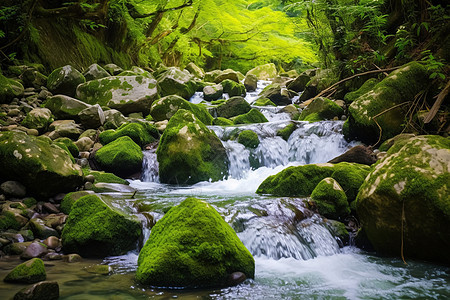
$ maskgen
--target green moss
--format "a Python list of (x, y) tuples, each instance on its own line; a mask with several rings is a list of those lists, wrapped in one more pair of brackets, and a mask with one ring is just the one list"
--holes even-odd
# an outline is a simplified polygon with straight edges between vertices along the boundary
[(12, 283), (35, 283), (40, 281), (44, 281), (46, 278), (46, 273), (44, 263), (40, 258), (34, 258), (21, 264), (17, 266), (9, 273), (7, 275), (4, 279), (5, 282)]
[(338, 182), (345, 192), (349, 203), (355, 200), (358, 193), (360, 187), (371, 170), (370, 166), (354, 163), (343, 162), (335, 165), (333, 172), (330, 177), (334, 178)]
[(17, 97), (23, 94), (24, 90), (24, 88), (21, 83), (18, 82), (7, 78), (1, 74), (0, 75), (0, 104), (5, 103), (10, 103), (14, 97)]
[(53, 144), (59, 147), (65, 151), (69, 156), (73, 164), (74, 163), (76, 162), (75, 159), (69, 149), (65, 143), (61, 142), (59, 142), (55, 141)]
[(3, 231), (10, 229), (19, 230), (22, 226), (15, 218), (15, 214), (9, 211), (3, 211), (1, 215), (0, 216), (0, 230)]
[(79, 191), (75, 192), (72, 192), (65, 195), (65, 196), (61, 202), (61, 204), (60, 208), (62, 212), (68, 215), (70, 212), (74, 203), (79, 199), (84, 196), (91, 194), (91, 192), (87, 191)]
[(140, 147), (128, 136), (123, 136), (104, 146), (97, 151), (95, 155), (95, 159), (103, 170), (113, 173), (119, 176), (128, 176), (139, 171), (142, 167), (143, 155)]
[(78, 157), (79, 153), (79, 149), (78, 148), (72, 140), (68, 138), (59, 138), (54, 141), (65, 145), (73, 157)]
[(258, 136), (254, 131), (250, 130), (245, 130), (241, 132), (238, 137), (238, 142), (248, 148), (256, 148), (260, 143)]
[(85, 176), (89, 175), (93, 175), (95, 179), (95, 183), (99, 182), (108, 183), (115, 183), (128, 185), (129, 183), (128, 181), (117, 176), (111, 173), (109, 173), (101, 171), (96, 171), (88, 169), (83, 169), (83, 172)]
[(253, 105), (258, 106), (278, 106), (269, 99), (267, 98), (260, 98), (256, 100), (253, 104)]
[(314, 189), (311, 194), (311, 198), (315, 203), (318, 209), (319, 213), (328, 218), (335, 219), (340, 219), (344, 217), (350, 213), (349, 205), (347, 201), (347, 197), (344, 191), (337, 181), (331, 177), (327, 177), (320, 181)]
[(110, 204), (108, 202), (106, 198), (101, 198), (96, 195), (87, 195), (79, 199), (74, 203), (62, 233), (62, 239), (63, 249), (67, 252), (73, 252), (85, 257), (103, 257), (109, 255), (120, 255), (134, 248), (141, 233), (141, 226), (138, 220), (127, 215)]
[(222, 126), (229, 126), (234, 125), (233, 121), (230, 120), (226, 118), (220, 117), (213, 119), (213, 125)]
[(223, 92), (228, 94), (230, 97), (239, 96), (245, 96), (246, 94), (246, 90), (244, 85), (240, 83), (238, 83), (230, 79), (226, 79), (220, 83), (223, 87)]
[(50, 110), (45, 108), (35, 108), (28, 113), (25, 118), (22, 122), (22, 125), (28, 128), (33, 129), (37, 129), (40, 133), (44, 133), (48, 128), (49, 125), (54, 121), (52, 117), (52, 114)]
[(247, 113), (242, 115), (240, 115), (233, 118), (232, 119), (235, 125), (236, 124), (242, 124), (261, 123), (268, 122), (268, 121), (264, 115), (258, 110), (254, 108)]
[(30, 208), (35, 205), (37, 204), (37, 200), (35, 198), (31, 197), (28, 197), (22, 200), (22, 202), (29, 208)]
[(129, 123), (123, 124), (116, 130), (111, 129), (102, 132), (99, 136), (100, 142), (104, 145), (108, 144), (122, 136), (127, 136), (131, 138), (135, 143), (142, 147), (155, 141), (155, 137), (159, 137), (155, 126), (151, 124), (146, 123)]
[(286, 142), (288, 140), (290, 136), (296, 128), (296, 124), (294, 123), (289, 123), (287, 126), (277, 131), (277, 136), (281, 136)]
[(358, 90), (351, 92), (347, 93), (344, 97), (344, 99), (347, 104), (351, 103), (364, 94), (372, 90), (376, 85), (379, 81), (375, 78), (371, 78), (364, 82), (364, 83)]
[(136, 272), (136, 278), (140, 283), (153, 286), (178, 287), (220, 287), (226, 285), (228, 276), (234, 272), (243, 272), (247, 278), (254, 278), (255, 264), (252, 256), (239, 239), (234, 231), (222, 218), (217, 211), (206, 202), (193, 198), (188, 198), (177, 206), (172, 208), (153, 228), (149, 239), (141, 251), (138, 260), (138, 268)]
[(335, 117), (340, 117), (344, 113), (343, 109), (334, 102), (326, 98), (320, 97), (313, 100), (301, 113), (299, 117), (299, 121), (308, 121), (313, 122), (323, 120), (332, 119)]
[(244, 98), (240, 97), (232, 97), (224, 103), (219, 105), (217, 108), (217, 116), (225, 118), (229, 118), (247, 113), (251, 110), (251, 106), (250, 105)]

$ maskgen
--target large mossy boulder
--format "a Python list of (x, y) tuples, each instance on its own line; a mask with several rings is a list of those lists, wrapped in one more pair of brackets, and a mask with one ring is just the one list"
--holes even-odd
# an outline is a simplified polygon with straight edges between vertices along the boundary
[(348, 104), (352, 103), (354, 101), (361, 96), (370, 91), (379, 83), (379, 80), (375, 78), (371, 78), (366, 81), (363, 84), (360, 88), (352, 92), (347, 93), (344, 97), (344, 101)]
[(193, 76), (187, 71), (182, 71), (174, 67), (170, 67), (166, 70), (157, 78), (159, 90), (162, 96), (175, 95), (182, 97), (187, 100), (191, 98), (194, 94), (197, 88), (197, 85), (195, 81)]
[(322, 97), (318, 97), (311, 102), (301, 113), (299, 117), (299, 121), (307, 121), (314, 122), (324, 120), (328, 120), (332, 119), (336, 117), (340, 118), (344, 114), (344, 110), (338, 105), (334, 102), (326, 98)]
[(155, 141), (158, 136), (158, 132), (155, 126), (152, 124), (141, 122), (143, 123), (129, 123), (121, 125), (118, 129), (114, 130), (112, 129), (104, 131), (99, 135), (100, 142), (104, 145), (108, 144), (122, 136), (127, 136), (131, 138), (135, 143), (142, 147)]
[(346, 194), (343, 189), (338, 182), (334, 179), (330, 177), (326, 177), (318, 183), (318, 184), (314, 189), (311, 194), (311, 198), (314, 202), (320, 214), (328, 218), (335, 219), (340, 219), (346, 216), (350, 213), (350, 209)]
[(159, 99), (152, 104), (150, 113), (154, 120), (157, 121), (169, 120), (179, 109), (183, 109), (191, 111), (200, 121), (206, 125), (211, 125), (213, 119), (211, 115), (207, 110), (204, 105), (200, 104), (193, 104), (188, 101), (177, 95), (171, 95)]
[[(369, 144), (376, 143), (380, 135), (379, 125), (382, 129), (381, 136), (381, 141), (388, 139), (400, 133), (403, 129), (403, 125), (405, 121), (405, 115), (410, 105), (399, 105), (409, 101), (413, 101), (418, 93), (426, 88), (429, 82), (428, 74), (426, 68), (421, 64), (417, 62), (412, 62), (394, 71), (371, 90), (354, 100), (348, 109), (348, 119), (344, 128), (344, 134), (347, 139), (357, 139)], [(393, 108), (397, 105), (401, 106)], [(372, 119), (376, 116), (376, 120)]]
[(41, 259), (37, 258), (33, 258), (17, 266), (10, 272), (7, 275), (4, 279), (4, 282), (13, 283), (35, 283), (46, 279), (46, 273), (44, 263)]
[(80, 186), (83, 182), (83, 175), (80, 167), (72, 162), (69, 154), (60, 147), (51, 143), (50, 139), (29, 136), (23, 133), (9, 131), (0, 133), (0, 177), (12, 180), (18, 180), (26, 186), (28, 191), (35, 195), (45, 197), (51, 196), (58, 193), (70, 191)]
[(44, 133), (47, 129), (50, 124), (54, 121), (52, 116), (52, 112), (49, 109), (45, 108), (35, 108), (28, 112), (28, 113), (22, 122), (22, 125), (28, 128), (37, 130), (41, 133)]
[(141, 112), (145, 114), (149, 114), (150, 107), (154, 100), (159, 98), (156, 81), (152, 79), (140, 75), (138, 76), (113, 76), (87, 82), (78, 86), (76, 93), (78, 99), (90, 104), (97, 104), (115, 109), (125, 114), (136, 112)]
[(76, 69), (70, 65), (66, 65), (66, 66), (55, 69), (48, 77), (47, 82), (47, 86), (48, 90), (54, 94), (61, 94), (73, 97), (75, 96), (77, 87), (78, 85), (86, 82), (85, 77)]
[(50, 109), (56, 119), (69, 119), (78, 120), (78, 114), (85, 109), (90, 107), (90, 105), (84, 102), (68, 96), (62, 95), (57, 95), (48, 99), (45, 103), (45, 108)]
[(129, 136), (122, 136), (99, 149), (95, 155), (95, 159), (103, 170), (110, 172), (122, 177), (129, 176), (140, 171), (142, 166), (143, 154), (140, 146), (135, 143)]
[(184, 184), (192, 184), (201, 181), (206, 181), (211, 180), (215, 181), (223, 179), (228, 173), (228, 169), (229, 161), (225, 149), (220, 140), (213, 131), (207, 128), (192, 112), (180, 108), (170, 120), (161, 138), (157, 151), (157, 159), (159, 163), (159, 174), (161, 182), (165, 183)]
[(259, 123), (263, 123), (268, 122), (267, 118), (257, 109), (253, 107), (250, 111), (245, 114), (240, 115), (232, 118), (234, 124), (246, 124)]
[(206, 202), (195, 198), (188, 198), (178, 205), (170, 209), (167, 213), (153, 228), (149, 239), (139, 254), (138, 267), (136, 274), (137, 281), (144, 285), (167, 287), (222, 287), (227, 285), (232, 273), (241, 272), (248, 278), (254, 278), (255, 264), (253, 257), (237, 236), (233, 229), (228, 225), (214, 208)]
[(73, 253), (77, 253), (84, 257), (104, 257), (110, 255), (120, 255), (134, 248), (141, 233), (141, 225), (137, 218), (133, 217), (110, 203), (110, 201), (105, 196), (93, 195), (86, 195), (75, 201), (72, 206), (67, 220), (62, 233), (62, 244), (65, 252)]
[(216, 112), (218, 117), (229, 118), (247, 113), (251, 110), (251, 107), (249, 103), (242, 97), (237, 96), (231, 98), (217, 107)]
[(404, 256), (414, 258), (437, 261), (442, 263), (449, 264), (450, 234), (450, 139), (438, 136), (417, 136), (394, 144), (389, 150), (386, 157), (377, 163), (361, 187), (356, 201), (358, 215), (369, 240), (378, 252), (389, 255), (400, 256), (402, 243)]
[(271, 63), (263, 65), (261, 65), (249, 70), (246, 74), (247, 77), (249, 74), (255, 75), (258, 79), (259, 80), (266, 80), (275, 78), (277, 76), (277, 72), (275, 64)]
[(225, 79), (227, 80), (223, 80), (220, 84), (222, 85), (223, 89), (223, 93), (227, 93), (230, 97), (239, 96), (245, 96), (246, 94), (246, 90), (244, 85), (243, 84), (230, 79)]
[(10, 103), (13, 99), (13, 98), (21, 96), (24, 92), (24, 88), (22, 84), (17, 81), (10, 79), (7, 78), (1, 74), (0, 75), (0, 104), (5, 103)]

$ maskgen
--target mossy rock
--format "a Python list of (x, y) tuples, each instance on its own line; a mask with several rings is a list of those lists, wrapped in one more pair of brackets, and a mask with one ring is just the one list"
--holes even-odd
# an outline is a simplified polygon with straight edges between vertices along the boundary
[(110, 204), (107, 198), (96, 195), (87, 195), (79, 199), (74, 203), (62, 233), (62, 244), (65, 252), (77, 253), (84, 257), (104, 257), (110, 255), (121, 255), (134, 248), (138, 239), (141, 234), (141, 226), (139, 221), (135, 217), (131, 216), (114, 206)]
[(229, 162), (224, 148), (220, 140), (213, 131), (209, 129), (191, 112), (180, 108), (170, 120), (162, 136), (156, 153), (159, 164), (159, 173), (161, 182), (167, 183), (184, 184), (192, 184), (201, 181), (206, 181), (211, 180), (215, 181), (223, 179), (228, 173), (228, 166)]
[(256, 100), (253, 104), (253, 105), (258, 106), (278, 106), (275, 103), (270, 100), (271, 99), (266, 98), (262, 97), (264, 98), (260, 98)]
[(78, 85), (86, 82), (85, 78), (80, 72), (70, 65), (66, 65), (66, 66), (55, 69), (48, 77), (47, 82), (47, 89), (54, 94), (61, 94), (73, 97), (75, 96), (76, 90)]
[(5, 103), (10, 103), (13, 99), (13, 98), (21, 96), (24, 92), (24, 88), (22, 84), (17, 81), (10, 79), (7, 78), (1, 74), (0, 75), (0, 104)]
[(4, 279), (5, 282), (12, 283), (35, 283), (40, 281), (44, 281), (46, 278), (46, 273), (44, 263), (41, 259), (37, 258), (33, 258), (17, 266), (10, 272), (7, 275)]
[(45, 108), (50, 109), (55, 118), (63, 120), (66, 119), (70, 119), (79, 121), (78, 114), (85, 109), (90, 107), (91, 105), (71, 97), (63, 95), (57, 95), (47, 99), (45, 103)]
[(217, 74), (217, 76), (215, 76), (214, 81), (216, 83), (221, 83), (226, 80), (229, 80), (239, 83), (239, 77), (237, 72), (231, 69), (226, 69)]
[(389, 150), (386, 157), (378, 162), (361, 187), (356, 202), (357, 212), (368, 238), (377, 252), (389, 255), (399, 256), (403, 240), (403, 255), (407, 257), (435, 261), (446, 264), (450, 264), (450, 257), (447, 252), (450, 247), (450, 190), (449, 186), (450, 180), (450, 142), (449, 138), (429, 135), (413, 137), (407, 141), (401, 141), (398, 145), (394, 144)]
[(234, 124), (245, 124), (260, 123), (264, 123), (269, 121), (267, 119), (258, 109), (252, 108), (248, 113), (237, 116), (232, 118)]
[(197, 88), (197, 85), (195, 81), (193, 76), (188, 72), (184, 72), (175, 67), (171, 67), (166, 70), (157, 78), (159, 90), (162, 96), (177, 95), (187, 100), (191, 98), (194, 94)]
[[(413, 101), (418, 93), (426, 88), (429, 83), (428, 73), (425, 67), (421, 64), (417, 62), (412, 62), (394, 71), (371, 90), (358, 98), (349, 106), (348, 111), (347, 127), (344, 133), (347, 139), (357, 139), (368, 144), (372, 144), (377, 142), (380, 136), (379, 125), (382, 129), (381, 141), (384, 141), (402, 132), (408, 106), (392, 107), (408, 101)], [(375, 123), (373, 117), (377, 116)]]
[(338, 105), (334, 102), (326, 98), (322, 97), (318, 97), (311, 102), (301, 113), (299, 117), (299, 121), (308, 121), (313, 122), (317, 121), (333, 119), (335, 117), (339, 117), (344, 114), (344, 110)]
[(75, 191), (77, 192), (73, 192), (66, 194), (61, 202), (60, 210), (67, 215), (70, 214), (73, 204), (79, 199), (87, 195), (93, 194), (93, 192), (91, 191)]
[(117, 130), (111, 129), (102, 132), (99, 136), (100, 142), (104, 145), (108, 144), (122, 136), (127, 136), (131, 138), (135, 143), (142, 147), (155, 141), (156, 140), (155, 136), (158, 137), (158, 133), (155, 126), (147, 123), (129, 123), (121, 125)]
[(220, 117), (213, 119), (213, 125), (222, 126), (229, 126), (234, 125), (233, 121), (230, 120), (226, 118)]
[(87, 82), (79, 85), (76, 92), (77, 98), (92, 105), (97, 104), (115, 109), (125, 114), (140, 112), (148, 115), (152, 102), (159, 98), (156, 81), (152, 79), (140, 75), (138, 76), (113, 76)]
[(18, 180), (26, 186), (28, 191), (33, 195), (44, 197), (48, 197), (58, 193), (71, 191), (80, 186), (83, 182), (83, 177), (81, 169), (78, 165), (72, 163), (69, 154), (60, 147), (43, 138), (29, 136), (23, 133), (15, 132), (0, 132), (0, 177)]
[(59, 138), (54, 141), (55, 142), (64, 144), (67, 148), (70, 153), (73, 157), (78, 157), (79, 153), (79, 150), (75, 143), (70, 139), (66, 137), (62, 137), (64, 138)]
[(344, 191), (337, 181), (330, 177), (326, 177), (318, 183), (318, 184), (314, 189), (311, 194), (311, 198), (314, 202), (320, 214), (328, 218), (333, 219), (341, 219), (349, 214), (350, 210), (346, 195)]
[(277, 105), (288, 105), (293, 103), (290, 99), (288, 91), (279, 84), (277, 83), (272, 83), (265, 87), (261, 93), (258, 95), (262, 98), (267, 98)]
[(212, 125), (212, 117), (203, 104), (194, 104), (187, 101), (181, 97), (177, 95), (171, 95), (162, 98), (156, 101), (152, 104), (150, 113), (155, 121), (159, 121), (168, 120), (176, 113), (178, 109), (183, 109), (191, 111), (200, 121), (206, 125)]
[(348, 202), (351, 203), (355, 200), (359, 190), (365, 179), (369, 173), (373, 169), (369, 166), (355, 163), (342, 162), (337, 164), (336, 164), (330, 177), (334, 178), (338, 182), (345, 192)]
[(85, 176), (89, 175), (93, 175), (95, 179), (95, 183), (99, 182), (108, 183), (115, 183), (127, 185), (130, 183), (128, 181), (117, 176), (112, 173), (105, 172), (101, 171), (97, 171), (88, 169), (83, 169), (83, 172)]
[(49, 109), (45, 108), (34, 108), (27, 114), (25, 118), (22, 122), (22, 125), (28, 128), (37, 130), (41, 133), (43, 133), (47, 130), (49, 125), (54, 121), (52, 116), (52, 112)]
[(295, 123), (289, 123), (287, 126), (277, 131), (277, 136), (281, 136), (285, 141), (289, 141), (288, 140), (291, 134), (295, 131), (297, 127)]
[(240, 83), (230, 79), (227, 79), (220, 82), (223, 88), (223, 93), (227, 93), (230, 97), (239, 96), (245, 96), (246, 94), (246, 90), (244, 85)]
[(85, 76), (86, 81), (89, 81), (111, 76), (106, 70), (99, 65), (94, 63), (95, 64), (90, 65), (83, 74), (84, 78)]
[(154, 79), (154, 78), (151, 73), (139, 67), (135, 66), (134, 65), (131, 69), (131, 70), (124, 71), (118, 74), (117, 76), (143, 76), (147, 78)]
[(203, 90), (203, 97), (205, 101), (213, 101), (219, 99), (223, 94), (223, 87), (221, 84), (217, 84), (215, 85), (209, 85), (204, 87)]
[(242, 97), (236, 96), (238, 97), (233, 97), (218, 106), (216, 110), (217, 114), (218, 117), (229, 118), (247, 113), (251, 110), (251, 107), (249, 103)]
[(244, 130), (239, 134), (238, 138), (238, 142), (248, 148), (257, 148), (260, 143), (260, 141), (257, 134), (254, 131), (250, 130)]
[(364, 94), (372, 90), (379, 82), (379, 80), (375, 78), (371, 78), (364, 82), (364, 83), (358, 90), (351, 92), (347, 93), (344, 97), (344, 101), (348, 104), (350, 104), (351, 103)]
[(6, 231), (7, 229), (11, 229), (18, 230), (23, 226), (16, 218), (16, 213), (9, 211), (2, 211), (0, 215), (0, 231)]
[(204, 71), (194, 63), (192, 62), (191, 62), (187, 64), (185, 68), (189, 73), (200, 79), (203, 79), (205, 75)]
[(134, 142), (129, 136), (122, 136), (99, 149), (95, 155), (95, 159), (103, 170), (113, 173), (119, 176), (124, 177), (131, 175), (140, 171), (142, 167), (143, 156), (141, 147)]
[(399, 134), (392, 138), (387, 140), (380, 145), (379, 150), (384, 152), (389, 150), (391, 147), (395, 145), (398, 150), (407, 142), (413, 137), (416, 135), (412, 134), (408, 134), (404, 133), (406, 134)]
[(259, 80), (266, 80), (275, 78), (277, 76), (278, 72), (277, 72), (275, 64), (271, 63), (263, 65), (261, 65), (249, 70), (246, 74), (247, 77), (250, 73), (251, 74), (255, 75), (258, 79)]
[(235, 272), (243, 272), (247, 278), (254, 278), (255, 264), (253, 257), (239, 239), (234, 231), (211, 205), (206, 202), (193, 198), (188, 198), (176, 207), (171, 208), (163, 218), (157, 222), (153, 228), (149, 239), (139, 254), (138, 267), (136, 274), (136, 280), (142, 284), (153, 286), (198, 288), (199, 287), (226, 287), (229, 276)]

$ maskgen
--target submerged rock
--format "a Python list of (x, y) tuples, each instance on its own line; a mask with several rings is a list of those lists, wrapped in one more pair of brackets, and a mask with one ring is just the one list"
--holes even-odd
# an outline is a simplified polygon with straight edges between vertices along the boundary
[(401, 255), (401, 244), (403, 239), (404, 256), (414, 258), (437, 261), (449, 264), (450, 258), (448, 254), (450, 247), (450, 229), (448, 225), (450, 221), (450, 167), (450, 142), (448, 138), (437, 136), (417, 136), (394, 144), (389, 150), (386, 157), (377, 163), (362, 186), (357, 198), (357, 212), (368, 238), (377, 251), (385, 254), (397, 256)]
[(5, 282), (16, 283), (35, 283), (46, 279), (46, 273), (44, 263), (41, 259), (37, 258), (32, 259), (27, 261), (17, 266), (10, 272), (7, 275), (4, 279)]
[(192, 184), (201, 181), (206, 181), (211, 180), (216, 181), (224, 178), (228, 173), (228, 167), (229, 161), (225, 149), (220, 140), (213, 131), (209, 129), (189, 111), (180, 108), (170, 120), (162, 136), (156, 153), (159, 164), (159, 173), (161, 182), (167, 183), (184, 184)]
[(134, 248), (141, 233), (141, 226), (139, 221), (118, 208), (110, 204), (106, 197), (97, 195), (86, 195), (77, 200), (73, 205), (62, 233), (62, 243), (64, 251), (77, 253), (84, 257), (104, 257), (108, 255), (120, 255)]
[[(163, 218), (157, 222), (153, 228), (149, 239), (139, 254), (138, 267), (136, 274), (136, 278), (140, 283), (153, 286), (176, 287), (220, 287), (229, 284), (235, 284), (241, 281), (242, 276), (231, 275), (237, 272), (242, 272), (246, 278), (254, 278), (255, 264), (253, 257), (241, 242), (232, 228), (226, 223), (215, 209), (206, 202), (193, 198), (188, 198), (176, 207), (171, 208)], [(230, 283), (230, 276), (235, 279)]]

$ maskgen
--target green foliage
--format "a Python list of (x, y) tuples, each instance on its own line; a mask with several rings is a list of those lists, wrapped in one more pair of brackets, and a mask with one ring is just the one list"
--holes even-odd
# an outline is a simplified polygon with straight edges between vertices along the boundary
[(433, 55), (430, 50), (426, 50), (421, 53), (424, 56), (421, 61), (424, 62), (425, 66), (430, 73), (429, 79), (433, 79), (437, 77), (444, 81), (446, 77), (443, 71), (445, 64), (442, 60), (436, 59)]

